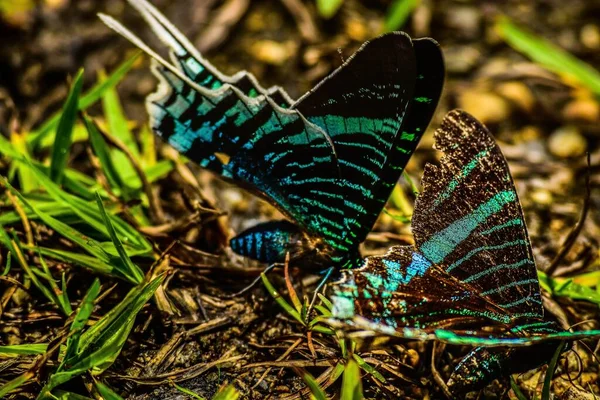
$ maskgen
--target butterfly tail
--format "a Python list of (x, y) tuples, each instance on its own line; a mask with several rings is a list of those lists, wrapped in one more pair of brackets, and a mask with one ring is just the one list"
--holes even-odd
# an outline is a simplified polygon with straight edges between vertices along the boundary
[(187, 76), (200, 86), (210, 88), (228, 83), (235, 86), (246, 95), (250, 97), (255, 97), (261, 94), (270, 95), (276, 103), (287, 108), (293, 101), (281, 87), (274, 87), (266, 89), (261, 86), (253, 75), (245, 71), (241, 71), (233, 76), (228, 76), (219, 72), (214, 66), (199, 53), (191, 42), (159, 11), (151, 4), (145, 0), (127, 0), (141, 14), (161, 42), (171, 49), (171, 57), (174, 64)]

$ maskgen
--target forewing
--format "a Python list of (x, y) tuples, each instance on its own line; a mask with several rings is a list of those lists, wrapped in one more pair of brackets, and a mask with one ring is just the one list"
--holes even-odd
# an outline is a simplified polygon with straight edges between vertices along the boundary
[(380, 186), (383, 172), (407, 114), (413, 96), (417, 71), (415, 52), (410, 37), (404, 33), (394, 32), (377, 38), (365, 44), (339, 68), (302, 97), (292, 107), (300, 111), (307, 119), (323, 129), (332, 139), (345, 186), (331, 189), (331, 194), (344, 199), (344, 209), (346, 232), (342, 232), (347, 246), (356, 247), (362, 242), (375, 221), (387, 197), (381, 199)]

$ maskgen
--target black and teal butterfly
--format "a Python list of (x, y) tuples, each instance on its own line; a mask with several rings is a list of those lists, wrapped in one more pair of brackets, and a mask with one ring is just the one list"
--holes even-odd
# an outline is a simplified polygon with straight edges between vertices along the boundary
[(441, 52), (437, 43), (430, 39), (411, 40), (407, 34), (397, 32), (384, 35), (366, 43), (338, 69), (295, 102), (280, 88), (263, 89), (247, 71), (228, 77), (220, 73), (198, 53), (184, 36), (158, 11), (144, 0), (128, 0), (147, 21), (161, 41), (170, 48), (172, 63), (167, 62), (118, 22), (107, 16), (101, 15), (105, 23), (156, 59), (153, 69), (160, 81), (159, 90), (147, 99), (152, 129), (183, 154), (200, 165), (268, 200), (293, 221), (271, 221), (249, 229), (231, 240), (231, 248), (238, 253), (267, 263), (282, 262), (287, 251), (321, 267), (353, 267), (361, 264), (358, 247), (366, 237), (426, 128), (437, 104), (443, 83), (444, 70)]
[(445, 153), (440, 166), (426, 165), (422, 182), (422, 192), (417, 196), (412, 222), (415, 246), (393, 246), (385, 256), (368, 257), (361, 268), (342, 272), (343, 278), (332, 287), (333, 316), (352, 325), (394, 336), (425, 340), (439, 340), (448, 343), (478, 346), (459, 363), (447, 384), (453, 393), (462, 393), (482, 387), (497, 377), (534, 368), (548, 361), (560, 341), (600, 335), (600, 331), (566, 332), (555, 323), (545, 319), (535, 263), (522, 211), (507, 163), (494, 139), (482, 124), (464, 112), (454, 111), (448, 114), (435, 134), (435, 147)]

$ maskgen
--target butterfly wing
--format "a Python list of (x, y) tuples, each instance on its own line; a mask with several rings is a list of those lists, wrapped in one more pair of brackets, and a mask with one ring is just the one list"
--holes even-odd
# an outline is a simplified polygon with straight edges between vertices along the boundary
[[(447, 115), (435, 135), (435, 146), (445, 153), (440, 166), (427, 165), (422, 180), (422, 193), (417, 197), (411, 226), (415, 237), (415, 248), (399, 248), (380, 258), (368, 258), (363, 268), (346, 273), (341, 285), (334, 288), (340, 309), (355, 310), (366, 318), (380, 318), (392, 308), (392, 314), (381, 322), (394, 326), (415, 326), (432, 328), (449, 318), (451, 312), (459, 322), (475, 316), (483, 317), (487, 324), (497, 323), (511, 325), (513, 320), (543, 318), (543, 311), (534, 262), (522, 212), (506, 161), (491, 135), (480, 123), (464, 112), (454, 111)], [(367, 313), (360, 313), (368, 303), (376, 303), (381, 310), (367, 309)], [(419, 266), (419, 274), (409, 274), (414, 264)], [(408, 294), (414, 297), (416, 301), (401, 301)], [(393, 308), (405, 304), (398, 312)], [(379, 303), (370, 298), (383, 298)]]
[[(320, 206), (320, 201), (332, 205), (338, 200), (329, 198), (326, 193), (329, 188), (338, 184), (339, 172), (333, 147), (328, 137), (320, 128), (306, 120), (298, 111), (283, 109), (263, 94), (250, 98), (229, 83), (211, 90), (198, 85), (176, 67), (165, 60), (119, 23), (108, 16), (101, 16), (104, 22), (148, 54), (154, 59), (153, 71), (160, 80), (158, 91), (147, 99), (151, 128), (180, 152), (203, 167), (237, 183), (270, 200), (283, 212), (306, 227), (320, 227), (323, 237), (337, 240), (335, 232), (342, 228), (342, 212), (336, 212), (340, 223), (335, 220), (335, 208), (325, 217)], [(306, 197), (301, 189), (308, 185), (317, 192), (310, 198)]]
[(323, 129), (333, 141), (345, 186), (337, 189), (335, 195), (344, 197), (345, 233), (342, 232), (346, 246), (354, 248), (365, 239), (427, 126), (435, 109), (442, 88), (444, 71), (442, 55), (437, 43), (430, 39), (411, 40), (409, 36), (400, 32), (393, 32), (366, 43), (337, 70), (299, 100), (292, 108), (297, 109), (310, 121)]
[(445, 153), (440, 166), (427, 165), (422, 180), (422, 193), (417, 197), (412, 225), (417, 249), (429, 260), (444, 269), (447, 273), (472, 286), (478, 293), (505, 310), (514, 318), (543, 318), (543, 310), (535, 263), (521, 207), (507, 163), (494, 139), (484, 126), (468, 114), (460, 111), (453, 111), (448, 114), (435, 134), (435, 147)]
[(367, 258), (361, 268), (342, 272), (343, 279), (334, 285), (333, 294), (333, 317), (354, 323), (354, 316), (359, 316), (380, 330), (387, 331), (391, 328), (402, 333), (407, 332), (408, 327), (419, 327), (423, 332), (432, 333), (438, 328), (503, 325), (511, 321), (506, 312), (478, 294), (473, 288), (448, 274), (441, 268), (433, 264), (411, 246), (394, 246), (383, 256)]

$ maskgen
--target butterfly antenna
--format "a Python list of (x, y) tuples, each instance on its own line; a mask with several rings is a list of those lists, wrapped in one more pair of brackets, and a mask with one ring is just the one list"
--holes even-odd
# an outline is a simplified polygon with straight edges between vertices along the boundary
[(233, 294), (228, 294), (223, 296), (223, 298), (228, 299), (238, 297), (244, 294), (254, 287), (261, 279), (261, 275), (269, 272), (276, 267), (281, 266), (281, 263), (276, 263), (269, 265), (252, 283), (241, 290)]
[(563, 243), (559, 252), (553, 260), (548, 268), (544, 271), (548, 276), (552, 276), (558, 266), (563, 260), (564, 258), (571, 249), (582, 230), (585, 221), (587, 217), (591, 202), (591, 161), (590, 154), (588, 151), (587, 156), (586, 190), (586, 193), (582, 210), (578, 221)]

